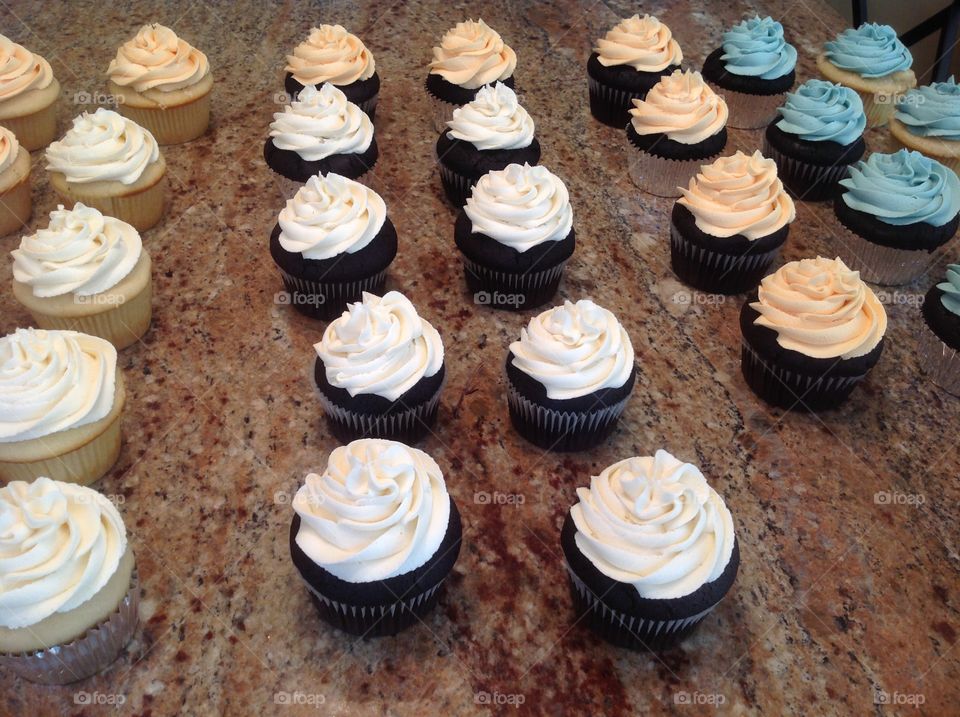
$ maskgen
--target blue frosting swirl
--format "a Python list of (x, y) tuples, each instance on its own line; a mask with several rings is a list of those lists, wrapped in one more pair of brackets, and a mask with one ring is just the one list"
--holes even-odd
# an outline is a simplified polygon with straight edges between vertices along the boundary
[(948, 80), (909, 90), (897, 103), (895, 115), (896, 119), (903, 123), (912, 134), (919, 136), (940, 138), (945, 140), (960, 141), (960, 86), (956, 85), (954, 77), (951, 76)]
[(866, 119), (861, 98), (855, 90), (823, 80), (811, 79), (799, 86), (795, 92), (787, 93), (786, 103), (777, 110), (783, 118), (775, 125), (783, 131), (807, 141), (832, 141), (842, 145), (850, 145), (860, 138), (866, 126)]
[(935, 226), (947, 225), (960, 211), (960, 180), (954, 172), (940, 163), (917, 152), (904, 149), (891, 154), (875, 153), (865, 160), (850, 166), (850, 176), (839, 182), (848, 190), (842, 196), (845, 203), (852, 209), (865, 212), (890, 225), (900, 226), (922, 222)]
[(722, 45), (724, 53), (721, 57), (727, 71), (737, 75), (757, 77), (766, 80), (773, 80), (788, 74), (795, 68), (797, 57), (797, 50), (784, 39), (783, 25), (768, 16), (762, 19), (756, 16), (742, 22), (723, 34)]
[(955, 315), (960, 316), (960, 265), (956, 264), (952, 264), (947, 266), (946, 281), (936, 286), (944, 292), (941, 298), (941, 302), (946, 309)]
[(866, 23), (857, 28), (844, 30), (833, 40), (825, 43), (826, 57), (837, 67), (856, 73), (865, 78), (883, 77), (896, 72), (910, 69), (913, 61), (912, 55), (905, 45), (900, 41), (892, 27), (873, 23)]

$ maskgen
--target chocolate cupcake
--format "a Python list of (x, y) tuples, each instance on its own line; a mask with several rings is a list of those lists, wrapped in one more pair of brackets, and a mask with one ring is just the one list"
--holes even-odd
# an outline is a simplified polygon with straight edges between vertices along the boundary
[(380, 297), (365, 292), (361, 302), (350, 304), (342, 316), (328, 326), (320, 342), (314, 346), (317, 356), (314, 374), (322, 406), (334, 435), (343, 442), (366, 436), (413, 443), (424, 437), (435, 423), (445, 376), (444, 351), (440, 336), (431, 324), (419, 316), (410, 301), (399, 292), (391, 291)]
[(850, 168), (850, 176), (839, 183), (847, 190), (834, 200), (834, 213), (840, 228), (836, 243), (837, 252), (851, 268), (858, 270), (865, 280), (882, 284), (905, 284), (917, 279), (935, 260), (937, 250), (952, 239), (960, 223), (960, 181), (955, 173), (938, 162), (916, 152), (901, 150), (892, 154), (873, 153), (867, 159)]
[(567, 301), (532, 318), (526, 328), (521, 330), (521, 338), (510, 345), (506, 363), (509, 411), (513, 426), (521, 436), (540, 448), (555, 451), (574, 451), (590, 449), (601, 443), (613, 430), (627, 403), (636, 379), (633, 348), (629, 336), (611, 312), (586, 299), (573, 303)]
[(744, 304), (740, 316), (742, 339), (742, 372), (750, 388), (767, 403), (784, 408), (815, 411), (833, 408), (842, 404), (878, 361), (882, 352), (887, 322), (885, 310), (871, 289), (838, 258), (834, 260), (819, 257), (788, 263), (762, 280), (757, 296)]
[(674, 205), (670, 232), (672, 268), (681, 280), (699, 290), (713, 293), (736, 294), (754, 288), (767, 272), (787, 239), (790, 223), (795, 219), (795, 208), (777, 176), (776, 165), (757, 151), (751, 156), (738, 151), (735, 155), (718, 159), (713, 164), (704, 166), (683, 192), (683, 196)]
[(565, 264), (574, 251), (575, 234), (567, 189), (562, 181), (542, 166), (512, 164), (504, 169), (485, 174), (477, 184), (455, 224), (455, 242), (462, 256), (466, 281), (475, 303), (501, 309), (518, 310), (532, 309), (549, 301), (556, 293)]
[(784, 94), (794, 85), (797, 50), (784, 40), (783, 26), (769, 17), (754, 17), (743, 21), (723, 34), (721, 47), (713, 51), (704, 62), (702, 75), (724, 97), (729, 109), (729, 126), (742, 129), (754, 129), (766, 127), (783, 101)]
[(646, 94), (662, 77), (680, 69), (683, 54), (670, 29), (652, 15), (635, 15), (616, 24), (597, 44), (589, 58), (587, 68), (591, 114), (600, 122), (618, 129), (624, 128), (630, 119), (629, 111), (633, 106), (632, 100), (645, 98)]
[(771, 123), (765, 131), (763, 153), (776, 161), (781, 180), (795, 198), (806, 201), (832, 200), (839, 191), (838, 181), (847, 175), (847, 168), (863, 156), (866, 146), (863, 136), (866, 122), (861, 99), (855, 91), (827, 81), (812, 79), (804, 83), (793, 93), (788, 93), (786, 103), (778, 109), (781, 118)]
[(680, 197), (680, 186), (686, 186), (702, 164), (710, 162), (724, 150), (727, 140), (726, 124), (728, 112), (725, 102), (704, 81), (699, 72), (677, 70), (670, 75), (665, 76), (651, 89), (644, 100), (633, 100), (634, 108), (630, 110), (632, 118), (627, 127), (630, 177), (640, 189), (654, 195), (668, 197)]
[(947, 267), (946, 280), (931, 287), (925, 296), (922, 311), (924, 325), (920, 332), (919, 353), (920, 364), (936, 385), (956, 396), (960, 396), (960, 265), (952, 264)]
[(319, 87), (329, 82), (343, 92), (347, 100), (356, 105), (373, 120), (379, 98), (380, 78), (377, 72), (374, 57), (361, 40), (340, 25), (322, 25), (311, 29), (306, 39), (296, 47), (291, 55), (287, 55), (286, 75), (284, 83), (286, 92), (294, 99), (305, 86), (311, 85)]
[(477, 180), (488, 172), (505, 168), (509, 164), (537, 164), (540, 159), (540, 144), (534, 136), (534, 122), (519, 103), (513, 90), (501, 82), (480, 89), (472, 101), (454, 110), (453, 119), (447, 122), (448, 129), (441, 132), (436, 145), (437, 160), (445, 193), (452, 204), (459, 208), (463, 206)]
[(902, 147), (920, 152), (946, 166), (955, 172), (960, 172), (960, 88), (952, 75), (946, 82), (933, 82), (928, 85), (909, 90), (897, 99), (894, 116), (889, 119), (890, 134)]
[(351, 302), (360, 301), (364, 292), (380, 292), (384, 284), (388, 267), (396, 256), (398, 243), (396, 230), (387, 215), (384, 200), (369, 187), (336, 174), (312, 176), (281, 211), (270, 239), (270, 253), (281, 274), (285, 290), (281, 303), (290, 303), (300, 312), (312, 317), (327, 320), (338, 317)]
[(397, 442), (365, 438), (334, 449), (322, 474), (308, 474), (293, 500), (294, 515), (289, 534), (291, 557), (322, 620), (350, 634), (370, 637), (395, 634), (424, 619), (437, 602), (442, 585), (453, 568), (460, 551), (462, 535), (461, 518), (437, 463), (426, 453)]
[(586, 617), (585, 624), (611, 644), (637, 650), (663, 650), (675, 646), (690, 635), (730, 590), (738, 572), (740, 556), (732, 517), (723, 500), (694, 465), (681, 462), (665, 450), (658, 450), (654, 456), (628, 458), (612, 465), (590, 479), (590, 488), (577, 488), (578, 502), (570, 509), (562, 526), (561, 540), (577, 622)]

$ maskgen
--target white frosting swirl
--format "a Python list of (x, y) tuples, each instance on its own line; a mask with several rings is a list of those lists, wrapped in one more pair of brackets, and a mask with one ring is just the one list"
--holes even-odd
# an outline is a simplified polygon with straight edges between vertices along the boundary
[(113, 407), (116, 382), (117, 351), (108, 340), (72, 331), (28, 329), (18, 329), (0, 340), (0, 443), (28, 440), (96, 422), (109, 414)]
[(670, 75), (664, 77), (649, 91), (644, 100), (633, 99), (634, 108), (630, 110), (632, 126), (639, 135), (662, 133), (669, 139), (685, 144), (696, 144), (718, 133), (725, 127), (728, 117), (728, 108), (723, 98), (716, 94), (696, 71), (682, 71), (678, 69)]
[(632, 584), (642, 598), (662, 600), (686, 596), (721, 576), (732, 556), (735, 537), (732, 517), (721, 496), (708, 485), (700, 470), (691, 464), (681, 462), (665, 450), (658, 450), (654, 457), (634, 457), (615, 463), (591, 478), (590, 488), (577, 488), (579, 501), (570, 511), (577, 529), (575, 540), (578, 548), (601, 573), (618, 582)]
[(636, 13), (633, 17), (624, 19), (609, 31), (603, 39), (598, 40), (595, 50), (598, 54), (598, 61), (605, 66), (628, 65), (639, 71), (648, 72), (659, 72), (672, 65), (678, 65), (682, 62), (683, 56), (680, 46), (672, 36), (672, 31), (655, 17), (645, 14), (642, 18)]
[(47, 88), (53, 82), (53, 75), (52, 70), (47, 60), (0, 34), (0, 101), (9, 100), (27, 91)]
[(479, 179), (466, 203), (464, 210), (472, 222), (473, 232), (486, 235), (521, 252), (547, 241), (560, 241), (570, 233), (572, 226), (572, 212), (567, 189), (563, 182), (543, 166), (511, 164), (504, 169), (488, 172)]
[(373, 124), (367, 115), (356, 105), (348, 101), (344, 93), (331, 83), (325, 83), (319, 90), (313, 85), (306, 85), (296, 99), (281, 112), (274, 114), (274, 120), (271, 124), (269, 134), (277, 148), (297, 152), (305, 161), (316, 161), (335, 154), (359, 154), (368, 150), (373, 138)]
[(210, 71), (206, 55), (177, 36), (170, 28), (155, 23), (142, 26), (138, 33), (119, 48), (115, 58), (110, 62), (107, 72), (109, 79), (118, 85), (128, 87), (138, 92), (154, 89), (165, 92), (178, 90), (198, 84)]
[(14, 133), (5, 127), (0, 126), (0, 173), (3, 173), (13, 166), (19, 154), (20, 149), (20, 145)]
[(518, 149), (528, 147), (534, 139), (534, 122), (528, 113), (519, 103), (515, 92), (509, 87), (500, 82), (482, 87), (471, 102), (454, 110), (452, 119), (446, 122), (450, 129), (447, 133), (448, 138), (468, 141), (480, 150), (507, 149)]
[(68, 182), (87, 183), (101, 181), (117, 181), (126, 185), (133, 184), (140, 178), (147, 167), (158, 160), (160, 156), (158, 145), (152, 134), (132, 121), (111, 110), (99, 108), (93, 113), (85, 112), (73, 120), (73, 126), (62, 139), (49, 145), (45, 153), (48, 170), (62, 173)]
[(718, 237), (729, 237), (740, 234), (751, 240), (771, 235), (795, 219), (795, 206), (778, 177), (775, 160), (764, 158), (758, 150), (749, 156), (738, 150), (734, 155), (720, 158), (711, 164), (703, 166), (698, 174), (690, 180), (688, 189), (681, 188), (682, 196), (677, 202), (688, 208), (694, 216), (697, 227), (706, 233)]
[(281, 229), (279, 241), (285, 251), (302, 254), (306, 259), (323, 260), (344, 253), (355, 253), (368, 245), (380, 230), (386, 220), (386, 206), (380, 195), (362, 184), (337, 174), (312, 176), (287, 203), (277, 219)]
[(433, 59), (430, 64), (430, 73), (439, 75), (448, 82), (469, 89), (475, 89), (511, 77), (516, 66), (516, 56), (513, 50), (505, 44), (500, 35), (481, 20), (477, 21), (470, 20), (459, 23), (442, 37), (440, 46), (433, 48)]
[(373, 393), (389, 400), (396, 400), (423, 378), (434, 376), (443, 366), (444, 350), (440, 335), (430, 323), (420, 317), (411, 302), (399, 292), (391, 291), (380, 297), (364, 292), (361, 302), (350, 304), (345, 312), (328, 326), (320, 342), (313, 346), (324, 365), (327, 380), (332, 386), (347, 390), (351, 396)]
[(91, 488), (40, 477), (31, 482), (14, 481), (0, 489), (0, 626), (11, 629), (29, 627), (56, 613), (65, 613), (78, 607), (98, 593), (114, 574), (127, 547), (125, 526), (117, 509), (107, 498)]
[(441, 470), (433, 459), (424, 452), (397, 442), (378, 439), (360, 439), (334, 449), (323, 474), (309, 474), (291, 504), (302, 520), (295, 540), (300, 549), (315, 563), (342, 580), (353, 583), (364, 583), (387, 579), (408, 573), (424, 565), (438, 550), (447, 531), (450, 514), (450, 500)]
[(368, 79), (375, 73), (375, 59), (361, 40), (340, 25), (323, 25), (311, 29), (307, 39), (295, 48), (293, 54), (287, 56), (286, 71), (291, 73), (294, 79), (304, 85), (318, 85), (328, 82), (341, 86)]
[(509, 349), (513, 356), (513, 365), (546, 387), (547, 398), (558, 400), (574, 399), (603, 389), (621, 387), (627, 382), (634, 368), (634, 351), (629, 336), (613, 314), (587, 298), (574, 304), (566, 300), (563, 305), (549, 309), (531, 319), (527, 327), (521, 330), (521, 340), (511, 343)]

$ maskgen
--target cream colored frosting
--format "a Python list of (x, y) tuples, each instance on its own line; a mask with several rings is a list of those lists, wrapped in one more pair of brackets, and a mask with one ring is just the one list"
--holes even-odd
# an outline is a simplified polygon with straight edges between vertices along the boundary
[(659, 72), (672, 65), (678, 65), (682, 62), (683, 56), (680, 46), (672, 36), (671, 29), (651, 15), (646, 14), (642, 17), (636, 14), (630, 18), (623, 19), (600, 39), (594, 49), (598, 54), (598, 61), (605, 66), (628, 65), (639, 71), (648, 72)]
[(373, 76), (376, 68), (373, 56), (360, 39), (347, 31), (340, 25), (323, 25), (312, 28), (306, 40), (295, 48), (293, 54), (287, 56), (286, 71), (291, 73), (294, 79), (304, 85), (318, 85), (328, 82), (341, 86), (368, 79)]
[(127, 546), (125, 526), (117, 508), (105, 497), (89, 487), (39, 477), (32, 482), (14, 481), (0, 489), (0, 625), (12, 629), (29, 627), (56, 613), (65, 613), (83, 604), (97, 594), (116, 572)]
[(508, 86), (498, 81), (493, 85), (487, 85), (478, 90), (474, 100), (454, 110), (452, 119), (447, 122), (449, 129), (447, 137), (469, 142), (480, 150), (507, 149), (516, 149), (528, 147), (532, 143), (534, 136), (534, 122), (528, 113), (519, 103), (515, 92)]
[(19, 154), (20, 146), (15, 134), (5, 127), (0, 126), (0, 173), (3, 173), (13, 166)]
[(678, 69), (670, 75), (664, 77), (649, 91), (644, 100), (633, 99), (634, 108), (630, 110), (632, 126), (639, 135), (662, 133), (669, 139), (685, 144), (696, 144), (718, 133), (725, 127), (728, 116), (728, 108), (723, 98), (716, 94), (696, 71), (682, 71)]
[(53, 80), (52, 70), (47, 60), (12, 41), (4, 35), (0, 35), (0, 102), (13, 98), (27, 91), (47, 88)]
[(474, 89), (511, 77), (516, 67), (516, 56), (513, 50), (505, 44), (500, 35), (481, 20), (476, 21), (470, 20), (459, 23), (442, 37), (440, 46), (433, 48), (433, 59), (430, 65), (430, 73), (437, 74), (450, 83), (469, 89)]
[(201, 81), (210, 71), (206, 55), (182, 39), (170, 28), (155, 23), (142, 26), (138, 33), (119, 48), (107, 71), (110, 80), (120, 86), (129, 87), (138, 92), (154, 89), (161, 91), (174, 91), (189, 87)]
[(570, 509), (576, 529), (575, 539), (577, 547), (601, 573), (618, 582), (632, 584), (642, 598), (662, 600), (684, 597), (722, 575), (732, 556), (735, 538), (732, 516), (720, 495), (709, 485), (699, 469), (688, 463), (683, 463), (666, 451), (659, 449), (653, 457), (634, 457), (615, 463), (591, 478), (590, 488), (577, 488), (579, 502)]
[(738, 150), (734, 155), (720, 158), (711, 164), (703, 166), (698, 174), (690, 180), (688, 188), (681, 188), (682, 196), (677, 202), (687, 207), (694, 216), (697, 228), (717, 238), (742, 235), (751, 241), (772, 234), (795, 219), (795, 206), (778, 177), (776, 163), (771, 159), (764, 158), (758, 150), (749, 156)]
[(278, 149), (294, 151), (307, 161), (316, 161), (335, 154), (360, 154), (368, 149), (373, 139), (373, 125), (370, 119), (356, 104), (349, 102), (343, 92), (331, 83), (324, 83), (320, 89), (308, 84), (283, 111), (274, 114), (274, 120), (270, 126), (269, 134)]
[(760, 315), (754, 323), (775, 330), (780, 346), (814, 358), (853, 358), (867, 354), (879, 344), (886, 330), (887, 318), (884, 308), (872, 290), (860, 279), (859, 272), (850, 270), (839, 257), (833, 260), (817, 257), (788, 263), (762, 280), (758, 292), (758, 301), (750, 304)]

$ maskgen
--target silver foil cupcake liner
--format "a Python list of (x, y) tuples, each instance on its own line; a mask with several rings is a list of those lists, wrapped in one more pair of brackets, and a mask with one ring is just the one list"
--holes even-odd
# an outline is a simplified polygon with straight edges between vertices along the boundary
[(926, 373), (936, 385), (955, 396), (960, 396), (960, 352), (952, 348), (940, 339), (924, 321), (919, 337), (918, 350), (920, 363)]
[(709, 250), (686, 239), (672, 221), (670, 232), (671, 246), (671, 260), (674, 270), (682, 280), (703, 291), (730, 293), (741, 293), (757, 285), (776, 258), (780, 251), (780, 246), (766, 252), (750, 252), (742, 254), (725, 254)]
[(131, 579), (130, 587), (114, 612), (106, 619), (88, 630), (80, 637), (68, 643), (56, 645), (34, 652), (19, 654), (0, 654), (0, 665), (27, 680), (35, 683), (64, 685), (86, 678), (99, 672), (114, 662), (123, 648), (127, 645), (135, 633), (139, 620), (138, 611), (140, 595), (139, 577), (135, 566)]
[(707, 82), (716, 93), (723, 97), (729, 110), (727, 125), (735, 129), (752, 130), (764, 128), (776, 117), (776, 110), (784, 103), (786, 95), (782, 93), (774, 95), (754, 95), (723, 88), (711, 82)]
[(921, 276), (937, 259), (939, 251), (911, 250), (899, 249), (874, 243), (853, 232), (835, 218), (836, 231), (833, 238), (836, 252), (851, 269), (859, 271), (862, 279), (872, 283), (884, 285), (900, 285), (909, 283)]
[(324, 595), (304, 580), (306, 586), (322, 619), (335, 627), (351, 634), (370, 637), (392, 635), (416, 623), (435, 606), (445, 579), (429, 589), (419, 594), (389, 603), (376, 605), (357, 605), (334, 600)]
[(336, 318), (345, 310), (348, 302), (361, 300), (363, 292), (377, 293), (385, 282), (388, 267), (380, 272), (358, 280), (347, 282), (339, 282), (332, 280), (328, 282), (317, 282), (300, 278), (280, 270), (285, 291), (277, 295), (275, 303), (291, 305), (298, 310), (309, 315), (328, 318)]
[(344, 431), (356, 438), (382, 438), (407, 442), (413, 442), (425, 436), (436, 419), (441, 395), (446, 381), (446, 377), (436, 392), (428, 401), (415, 406), (405, 407), (400, 411), (387, 415), (358, 413), (337, 405), (329, 400), (322, 391), (318, 391), (320, 403), (325, 414)]
[(428, 92), (428, 97), (431, 112), (430, 116), (430, 120), (434, 129), (438, 133), (448, 129), (447, 123), (452, 118), (454, 110), (461, 106), (441, 100)]
[(702, 166), (711, 164), (720, 154), (705, 158), (693, 160), (676, 160), (661, 158), (630, 145), (632, 152), (629, 161), (628, 171), (631, 178), (636, 186), (643, 191), (655, 196), (674, 198), (681, 196), (680, 186), (686, 187)]
[[(807, 186), (820, 185), (824, 187), (835, 187), (840, 180), (846, 177), (849, 165), (845, 164), (829, 165), (817, 165), (801, 161), (782, 153), (772, 146), (764, 136), (762, 153), (765, 157), (773, 159), (778, 168), (778, 174), (785, 184), (790, 179), (795, 179)], [(805, 199), (805, 195), (800, 195), (794, 191), (794, 195), (801, 201)]]

